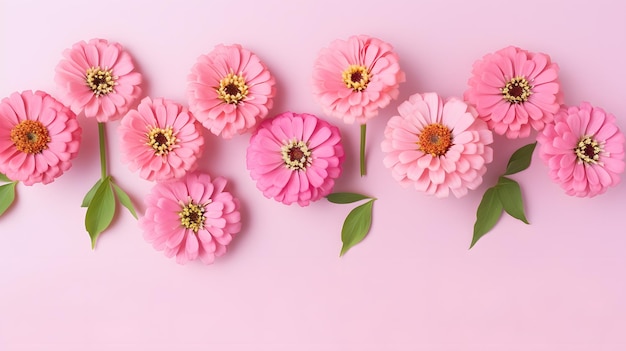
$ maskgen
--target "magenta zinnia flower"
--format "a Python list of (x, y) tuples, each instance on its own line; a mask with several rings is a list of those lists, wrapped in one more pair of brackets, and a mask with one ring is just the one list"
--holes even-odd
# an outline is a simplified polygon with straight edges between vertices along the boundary
[(267, 68), (255, 54), (237, 44), (228, 46), (219, 45), (209, 54), (200, 56), (191, 73), (188, 77), (187, 95), (190, 109), (196, 118), (215, 135), (220, 135), (224, 138), (231, 138), (235, 135), (244, 133), (256, 126), (257, 122), (267, 116), (269, 110), (272, 106), (275, 93), (275, 81)]
[(136, 72), (130, 55), (117, 43), (111, 43), (103, 39), (92, 39), (87, 43), (83, 41), (74, 44), (71, 49), (66, 49), (63, 54), (65, 58), (57, 65), (55, 79), (60, 89), (61, 96), (60, 100), (70, 107), (77, 114), (84, 111), (84, 115), (89, 118), (95, 117), (99, 123), (119, 119), (125, 114), (141, 93), (140, 85), (142, 80), (141, 74)]
[(624, 144), (625, 138), (617, 126), (613, 115), (600, 108), (592, 106), (584, 101), (579, 107), (562, 108), (555, 117), (554, 122), (547, 125), (537, 138), (540, 145), (539, 154), (543, 161), (548, 165), (550, 177), (562, 187), (568, 195), (583, 197), (592, 197), (603, 193), (611, 186), (617, 185), (620, 181), (620, 175), (624, 170)]
[(172, 101), (160, 98), (152, 100), (148, 96), (142, 100), (137, 109), (129, 111), (122, 120), (119, 128), (122, 142), (122, 160), (130, 165), (132, 171), (139, 170), (142, 178), (152, 181), (160, 181), (181, 177), (189, 171), (194, 170), (203, 149), (204, 139), (196, 127), (196, 121), (186, 108)]
[(313, 92), (326, 114), (343, 119), (345, 123), (351, 124), (356, 121), (361, 124), (378, 114), (378, 110), (387, 106), (392, 100), (397, 98), (399, 93), (399, 83), (405, 82), (405, 74), (401, 71), (397, 55), (390, 44), (376, 38), (362, 35), (350, 37), (346, 40), (334, 40), (328, 48), (322, 49), (314, 64), (313, 79)]
[(494, 53), (488, 54), (474, 63), (472, 75), (468, 82), (469, 87), (464, 96), (469, 103), (475, 106), (480, 118), (486, 121), (490, 129), (500, 135), (504, 135), (508, 138), (521, 138), (529, 136), (532, 128), (538, 131), (543, 129), (546, 123), (550, 123), (563, 102), (558, 75), (559, 68), (556, 63), (552, 63), (550, 57), (546, 54), (529, 52), (513, 46), (509, 46)]
[(167, 257), (176, 256), (177, 263), (184, 264), (188, 261), (198, 258), (206, 264), (212, 263), (214, 259), (226, 253), (228, 245), (241, 228), (239, 202), (230, 192), (224, 191), (228, 181), (221, 177), (213, 179), (207, 174), (199, 173), (189, 173), (184, 178), (156, 184), (145, 200), (147, 207), (144, 215), (139, 222), (144, 231), (144, 237), (156, 249), (164, 252)]
[(0, 102), (0, 172), (12, 180), (23, 182), (26, 186), (36, 183), (48, 184), (71, 168), (71, 160), (77, 156), (80, 144), (82, 131), (73, 112), (51, 96), (41, 91), (26, 91), (21, 93), (14, 93)]
[(257, 181), (257, 186), (267, 198), (272, 198), (287, 205), (296, 202), (301, 206), (307, 206), (311, 201), (315, 201), (330, 193), (334, 185), (334, 180), (340, 176), (342, 170), (341, 165), (344, 159), (344, 152), (339, 129), (314, 115), (285, 112), (272, 119), (266, 120), (262, 123), (251, 138), (247, 153), (247, 167), (251, 172), (252, 178)]
[(493, 155), (492, 148), (487, 146), (493, 142), (492, 133), (484, 122), (476, 117), (475, 111), (463, 101), (452, 98), (445, 102), (435, 93), (413, 95), (398, 107), (399, 116), (393, 116), (388, 122), (384, 132), (385, 139), (382, 143), (382, 151), (389, 153), (384, 159), (385, 166), (392, 169), (392, 176), (404, 186), (414, 185), (416, 189), (438, 197), (447, 197), (451, 191), (457, 198), (466, 195), (469, 189), (476, 189), (482, 182), (482, 177), (486, 171), (486, 165), (492, 161)]

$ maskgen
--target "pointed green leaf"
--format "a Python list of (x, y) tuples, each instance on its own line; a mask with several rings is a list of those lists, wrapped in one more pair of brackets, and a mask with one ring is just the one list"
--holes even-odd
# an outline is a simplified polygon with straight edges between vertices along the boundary
[(1, 173), (0, 174), (0, 181), (5, 182), (12, 182), (7, 176)]
[(503, 210), (503, 206), (498, 195), (498, 189), (495, 187), (490, 187), (485, 193), (477, 210), (476, 221), (474, 225), (474, 231), (470, 249), (475, 245), (478, 240), (492, 229), (498, 221), (501, 216)]
[(0, 216), (11, 206), (15, 199), (15, 189), (17, 182), (11, 182), (11, 183), (0, 186)]
[(114, 216), (116, 204), (114, 194), (111, 186), (110, 177), (106, 177), (101, 183), (94, 195), (87, 209), (85, 220), (85, 226), (91, 238), (92, 249), (95, 249), (95, 245), (99, 235), (108, 228)]
[(366, 199), (370, 199), (370, 197), (361, 194), (345, 192), (339, 192), (337, 193), (332, 193), (326, 196), (329, 202), (339, 204), (347, 204)]
[(526, 169), (529, 167), (532, 159), (532, 155), (537, 144), (537, 142), (535, 142), (524, 146), (515, 151), (512, 155), (508, 162), (506, 171), (505, 171), (504, 175), (509, 175), (517, 173)]
[(342, 234), (341, 236), (343, 245), (339, 256), (341, 256), (346, 253), (349, 249), (363, 240), (371, 228), (373, 203), (373, 199), (355, 208), (349, 213), (344, 222), (342, 229)]
[(135, 219), (139, 218), (138, 217), (135, 210), (132, 202), (128, 194), (117, 185), (115, 183), (111, 182), (111, 183), (120, 202), (124, 207), (128, 209)]
[(94, 196), (96, 192), (100, 186), (102, 182), (102, 179), (99, 179), (86, 194), (82, 202), (81, 207), (88, 207)]
[(515, 181), (506, 177), (500, 177), (496, 186), (498, 189), (498, 195), (505, 211), (513, 217), (527, 224), (529, 224), (525, 216), (523, 202), (520, 185)]

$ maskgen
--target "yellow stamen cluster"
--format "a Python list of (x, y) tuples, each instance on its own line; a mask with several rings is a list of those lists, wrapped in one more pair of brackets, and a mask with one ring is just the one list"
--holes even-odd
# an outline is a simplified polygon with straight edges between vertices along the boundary
[(86, 70), (86, 82), (89, 87), (97, 97), (111, 93), (114, 91), (114, 86), (117, 84), (116, 81), (118, 77), (113, 75), (112, 70), (107, 68), (102, 69), (98, 66), (90, 68)]
[(191, 198), (187, 204), (182, 204), (181, 202), (182, 210), (178, 213), (180, 220), (180, 222), (183, 227), (187, 229), (191, 229), (196, 234), (200, 229), (204, 227), (206, 219), (204, 214), (206, 210), (205, 208), (211, 201), (203, 205), (194, 203)]
[(450, 128), (438, 123), (433, 123), (425, 127), (419, 135), (418, 148), (425, 153), (430, 154), (434, 157), (438, 156), (445, 155), (452, 145), (452, 134)]
[(171, 151), (172, 151), (177, 144), (178, 140), (174, 134), (172, 127), (168, 127), (164, 129), (157, 127), (149, 127), (148, 133), (146, 133), (147, 137), (147, 145), (151, 146), (155, 150), (155, 154), (161, 156), (167, 155)]
[(285, 144), (281, 148), (281, 154), (287, 168), (291, 170), (304, 170), (312, 164), (311, 152), (305, 142), (294, 140), (290, 142)]
[(347, 87), (355, 91), (360, 91), (364, 90), (367, 86), (370, 80), (370, 75), (366, 67), (361, 65), (350, 65), (347, 69), (343, 71), (342, 76), (343, 81)]
[(598, 164), (599, 162), (600, 155), (603, 151), (603, 147), (597, 141), (593, 139), (589, 136), (583, 136), (580, 140), (574, 150), (579, 162), (583, 162), (589, 164)]
[(237, 104), (244, 100), (248, 93), (248, 87), (243, 76), (230, 73), (227, 76), (220, 80), (220, 84), (216, 91), (220, 99), (229, 104)]
[(530, 84), (526, 78), (519, 76), (517, 76), (508, 81), (505, 86), (501, 90), (504, 100), (512, 104), (516, 104), (526, 102), (529, 98), (532, 93)]
[(30, 154), (37, 154), (48, 148), (48, 144), (51, 140), (47, 129), (40, 121), (24, 120), (11, 129), (10, 136), (11, 140), (19, 151)]

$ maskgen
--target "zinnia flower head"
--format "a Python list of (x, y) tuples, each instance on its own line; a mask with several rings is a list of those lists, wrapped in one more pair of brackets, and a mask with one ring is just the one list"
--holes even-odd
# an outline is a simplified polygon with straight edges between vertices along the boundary
[(152, 100), (147, 97), (142, 100), (137, 109), (129, 111), (122, 120), (119, 129), (121, 136), (122, 144), (121, 148), (123, 161), (128, 163), (132, 171), (139, 170), (141, 178), (152, 181), (161, 181), (180, 177), (196, 168), (198, 159), (202, 152), (204, 144), (203, 137), (197, 128), (195, 119), (186, 108), (170, 100), (159, 98)]
[(475, 62), (473, 66), (472, 77), (468, 80), (469, 87), (464, 96), (465, 100), (474, 105), (480, 118), (487, 122), (490, 129), (500, 135), (504, 135), (508, 138), (523, 138), (529, 136), (532, 129), (539, 131), (543, 129), (546, 124), (551, 122), (555, 113), (557, 113), (563, 101), (558, 75), (559, 68), (557, 64), (552, 62), (548, 55), (541, 53), (533, 53), (513, 46), (509, 46), (494, 53), (485, 55), (482, 59)]
[(152, 244), (155, 249), (163, 252), (168, 257), (176, 256), (176, 260), (180, 265), (198, 258), (205, 264), (213, 263), (215, 259), (226, 253), (228, 244), (232, 241), (234, 235), (240, 231), (241, 227), (239, 207), (239, 201), (230, 192), (224, 191), (228, 181), (221, 177), (212, 179), (208, 174), (200, 173), (189, 173), (182, 178), (166, 182), (157, 183), (145, 199), (147, 207), (144, 216), (140, 218), (139, 223), (143, 230), (145, 239)]
[(493, 135), (484, 122), (476, 117), (474, 109), (461, 100), (453, 98), (444, 102), (436, 93), (413, 94), (407, 101), (399, 105), (398, 110), (400, 115), (391, 117), (384, 131), (385, 139), (382, 143), (382, 150), (388, 153), (384, 159), (385, 166), (392, 169), (392, 176), (404, 186), (414, 185), (416, 189), (437, 197), (447, 197), (451, 191), (457, 198), (466, 195), (469, 189), (476, 189), (482, 182), (482, 177), (486, 171), (486, 165), (493, 160), (493, 151), (489, 145), (493, 142)]
[(313, 77), (313, 93), (326, 114), (343, 119), (345, 123), (351, 124), (356, 121), (361, 124), (374, 117), (378, 114), (379, 109), (386, 107), (392, 100), (397, 98), (399, 93), (399, 84), (405, 81), (405, 74), (400, 68), (398, 57), (391, 45), (379, 39), (363, 35), (349, 37), (347, 40), (335, 40), (326, 48), (322, 49), (314, 64)]
[(540, 145), (539, 154), (542, 160), (548, 165), (550, 177), (564, 189), (568, 195), (583, 197), (592, 197), (603, 193), (611, 186), (617, 185), (620, 181), (620, 175), (624, 170), (624, 146), (625, 138), (615, 123), (615, 116), (584, 101), (580, 106), (564, 107), (557, 114), (553, 123), (547, 125), (537, 138)]
[(344, 159), (344, 151), (341, 140), (339, 129), (325, 121), (306, 113), (300, 114), (289, 112), (285, 112), (272, 119), (265, 120), (251, 138), (247, 151), (247, 167), (251, 172), (251, 177), (257, 181), (256, 186), (267, 198), (271, 198), (288, 205), (296, 202), (301, 206), (307, 206), (312, 201), (316, 201), (330, 193), (334, 185), (334, 180), (340, 176), (342, 170), (341, 166)]
[(68, 108), (46, 93), (41, 91), (25, 91), (21, 93), (14, 93), (0, 102), (0, 172), (15, 181), (20, 181), (27, 185), (38, 183), (48, 184), (71, 168), (71, 161), (78, 154), (82, 131), (76, 119), (76, 115)]
[(267, 68), (255, 54), (237, 44), (228, 46), (219, 45), (209, 54), (200, 56), (188, 77), (188, 85), (187, 92), (189, 107), (191, 111), (201, 124), (214, 134), (226, 138), (231, 138), (235, 135), (244, 133), (256, 126), (257, 122), (267, 116), (269, 110), (272, 106), (275, 93), (275, 80)]
[(83, 112), (86, 118), (95, 118), (99, 122), (104, 122), (120, 119), (141, 94), (142, 75), (136, 71), (130, 54), (125, 51), (120, 44), (109, 42), (103, 39), (93, 39), (88, 42), (81, 41), (63, 52), (64, 59), (57, 65), (55, 79), (60, 89), (60, 100), (70, 107), (77, 114)]

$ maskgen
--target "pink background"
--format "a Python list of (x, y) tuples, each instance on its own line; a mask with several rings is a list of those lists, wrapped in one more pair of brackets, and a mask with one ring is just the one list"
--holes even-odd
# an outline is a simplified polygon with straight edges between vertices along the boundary
[[(382, 129), (396, 111), (397, 100), (368, 125), (368, 176), (358, 177), (358, 127), (325, 117), (311, 95), (311, 70), (317, 51), (334, 39), (364, 33), (393, 43), (408, 78), (401, 88), (400, 101), (417, 92), (435, 91), (444, 96), (461, 96), (475, 59), (510, 44), (549, 54), (559, 65), (567, 105), (586, 100), (615, 114), (622, 130), (626, 130), (625, 82), (626, 24), (619, 1), (392, 1), (177, 1), (74, 1), (2, 1), (0, 9), (0, 97), (30, 88), (55, 93), (54, 70), (63, 50), (77, 41), (98, 37), (120, 42), (130, 51), (145, 78), (145, 94), (185, 102), (186, 76), (197, 57), (220, 43), (239, 43), (258, 54), (277, 78), (278, 94), (272, 115), (288, 110), (318, 114), (341, 127), (348, 158), (335, 190), (360, 192), (376, 196), (373, 227), (366, 240), (339, 259), (341, 224), (352, 206), (317, 202), (306, 208), (285, 206), (263, 197), (244, 168), (248, 134), (226, 141), (210, 136), (201, 169), (231, 179), (230, 189), (243, 201), (244, 228), (226, 255), (209, 267), (196, 262), (181, 267), (145, 242), (134, 218), (120, 210), (111, 228), (102, 235), (94, 252), (83, 224), (85, 211), (78, 204), (99, 175), (96, 124), (81, 117), (85, 140), (71, 170), (49, 186), (18, 186), (18, 201), (0, 220), (0, 350), (564, 350), (626, 350), (626, 185), (622, 184), (593, 199), (570, 198), (548, 178), (547, 169), (535, 155), (530, 169), (513, 177), (522, 184), (530, 226), (506, 217), (472, 249), (468, 251), (477, 206), (485, 189), (494, 183), (513, 150), (534, 140), (507, 141), (496, 137), (495, 158), (480, 189), (461, 199), (436, 199), (398, 185), (382, 164)], [(110, 171), (144, 211), (143, 198), (152, 186), (120, 162), (116, 122), (109, 125)]]

